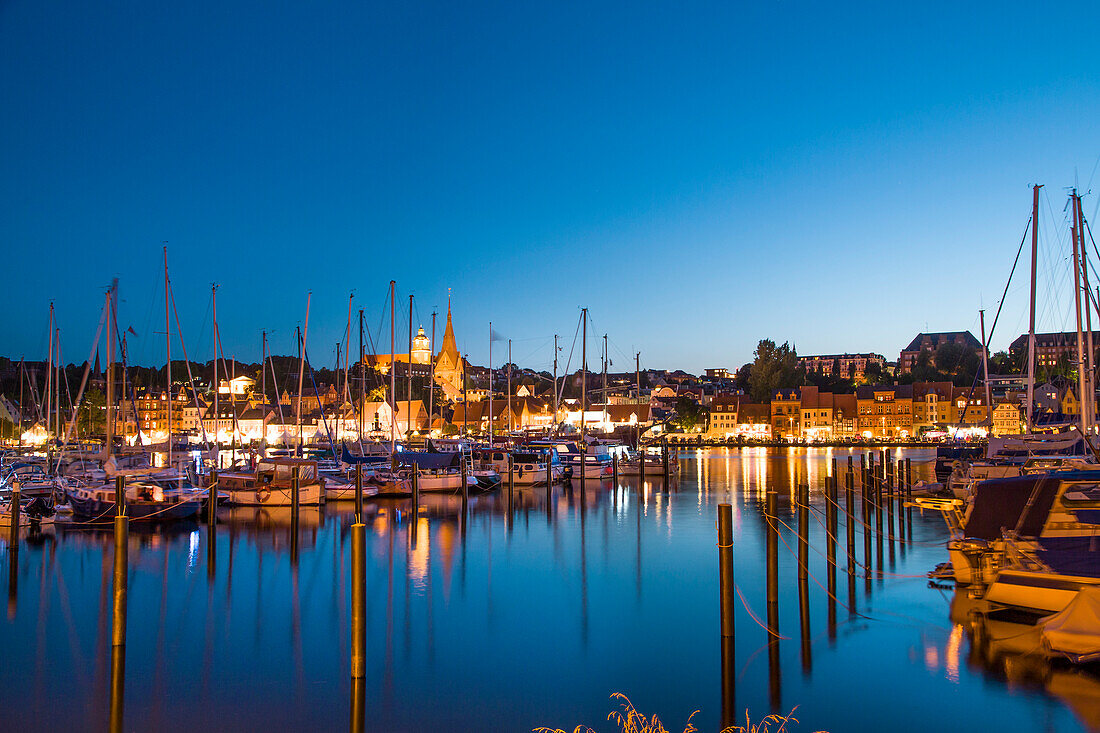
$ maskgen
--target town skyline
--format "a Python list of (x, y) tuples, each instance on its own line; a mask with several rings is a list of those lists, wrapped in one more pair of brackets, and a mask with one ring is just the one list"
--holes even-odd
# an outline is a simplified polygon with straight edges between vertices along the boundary
[[(887, 354), (918, 331), (978, 330), (978, 309), (994, 314), (1031, 210), (1031, 184), (1042, 183), (1039, 331), (1064, 331), (1070, 312), (1064, 205), (1068, 186), (1085, 193), (1085, 218), (1095, 215), (1098, 111), (1088, 47), (1097, 10), (1085, 4), (1070, 25), (1020, 4), (939, 8), (693, 5), (672, 17), (654, 9), (562, 8), (553, 21), (522, 11), (505, 22), (495, 9), (392, 9), (334, 5), (327, 12), (283, 7), (259, 15), (240, 2), (211, 7), (79, 9), (48, 3), (12, 2), (0, 17), (0, 94), (17, 113), (0, 120), (0, 133), (14, 143), (0, 162), (6, 212), (0, 230), (19, 287), (0, 326), (5, 353), (45, 358), (47, 307), (54, 300), (67, 354), (86, 354), (104, 289), (120, 278), (123, 320), (143, 335), (134, 341), (134, 360), (149, 362), (157, 352), (161, 246), (166, 242), (181, 321), (197, 353), (209, 336), (209, 284), (218, 281), (222, 344), (243, 358), (258, 354), (261, 328), (288, 352), (312, 291), (310, 343), (327, 351), (342, 335), (349, 291), (377, 325), (390, 279), (398, 281), (398, 312), (413, 291), (420, 326), (453, 295), (459, 346), (476, 361), (486, 363), (488, 325), (518, 341), (571, 335), (581, 306), (623, 354), (694, 370), (745, 363), (759, 338), (782, 338), (805, 354), (868, 350)], [(1000, 350), (1027, 324), (1026, 266), (1018, 269), (990, 348)], [(226, 28), (249, 29), (244, 42)], [(531, 356), (549, 364), (549, 350)]]

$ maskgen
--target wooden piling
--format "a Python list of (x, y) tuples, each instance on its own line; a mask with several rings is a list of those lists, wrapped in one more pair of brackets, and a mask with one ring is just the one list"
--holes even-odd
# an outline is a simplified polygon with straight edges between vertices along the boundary
[(108, 729), (110, 733), (121, 733), (124, 729), (125, 652), (125, 645), (112, 646), (111, 653), (109, 715), (109, 724)]
[(16, 615), (17, 607), (18, 579), (18, 556), (19, 550), (18, 545), (14, 544), (8, 548), (8, 581), (7, 616), (9, 620), (14, 620)]
[(720, 628), (722, 637), (734, 638), (735, 630), (734, 618), (735, 604), (733, 553), (733, 525), (732, 506), (728, 504), (718, 504), (718, 538), (719, 560), (720, 602)]
[(366, 639), (366, 599), (365, 582), (366, 566), (365, 525), (361, 522), (357, 522), (351, 526), (351, 565), (352, 579), (351, 602), (351, 640), (352, 644), (351, 659), (351, 675), (353, 679), (362, 679), (365, 675), (366, 665), (365, 661)]
[(463, 456), (463, 460), (461, 462), (461, 469), (460, 473), (462, 486), (462, 493), (463, 499), (465, 502), (467, 495), (468, 467), (465, 456)]
[(872, 561), (871, 529), (872, 525), (872, 517), (870, 516), (873, 512), (870, 485), (870, 469), (864, 471), (865, 482), (861, 494), (861, 519), (864, 542), (864, 565), (865, 577), (869, 577), (871, 571)]
[(366, 684), (363, 678), (353, 678), (351, 686), (351, 712), (350, 729), (351, 733), (364, 733), (365, 729), (365, 720)]
[(808, 568), (808, 484), (798, 485), (797, 496), (798, 560), (798, 576), (801, 580), (807, 576)]
[(9, 548), (18, 548), (19, 542), (20, 514), (21, 514), (21, 489), (18, 481), (13, 481), (13, 486), (10, 499)]
[(855, 518), (853, 505), (854, 483), (854, 476), (849, 465), (849, 470), (846, 475), (845, 496), (846, 526), (846, 540), (847, 560), (849, 572), (852, 573), (855, 565)]
[(766, 491), (765, 514), (768, 526), (766, 531), (767, 581), (767, 625), (769, 632), (768, 650), (769, 668), (769, 696), (772, 709), (779, 710), (781, 703), (781, 679), (779, 645), (778, 580), (778, 557), (777, 492), (773, 490)]
[(514, 463), (514, 457), (510, 452), (508, 455), (508, 499), (510, 504), (514, 495), (515, 478)]
[(420, 493), (420, 473), (418, 465), (414, 463), (412, 467), (411, 482), (411, 498), (412, 510), (414, 521), (418, 512)]
[(768, 526), (766, 532), (766, 594), (768, 606), (778, 603), (778, 557), (777, 492), (769, 489), (766, 493), (765, 512), (765, 518)]
[[(112, 591), (112, 646), (126, 645), (127, 606), (128, 554), (128, 526), (129, 518), (124, 514), (120, 514), (114, 518), (114, 557)], [(125, 511), (124, 504), (119, 504), (120, 511)]]
[(739, 718), (735, 700), (736, 681), (737, 675), (734, 637), (723, 637), (721, 639), (721, 676), (722, 694), (721, 729), (726, 730), (735, 726)]
[(645, 449), (641, 443), (641, 439), (639, 437), (638, 449), (639, 471), (640, 482), (639, 483), (639, 489), (643, 488), (646, 472), (646, 454)]
[(905, 522), (904, 509), (905, 499), (904, 480), (905, 466), (902, 459), (898, 459), (896, 466), (896, 472), (898, 477), (897, 494), (897, 500), (898, 532), (899, 544), (903, 546), (905, 539)]
[(293, 466), (291, 476), (292, 521), (296, 535), (299, 522), (300, 512), (300, 470), (299, 466)]
[(207, 522), (209, 527), (213, 528), (216, 524), (216, 516), (218, 500), (218, 470), (215, 468), (211, 470), (208, 493), (207, 508)]
[(355, 523), (363, 523), (363, 487), (362, 464), (357, 462), (355, 473)]
[(619, 481), (619, 474), (618, 455), (617, 452), (612, 454), (613, 490), (617, 490)]
[(797, 493), (798, 559), (798, 588), (801, 642), (801, 660), (804, 673), (809, 673), (811, 666), (811, 645), (808, 578), (808, 568), (809, 490), (809, 483), (799, 485)]

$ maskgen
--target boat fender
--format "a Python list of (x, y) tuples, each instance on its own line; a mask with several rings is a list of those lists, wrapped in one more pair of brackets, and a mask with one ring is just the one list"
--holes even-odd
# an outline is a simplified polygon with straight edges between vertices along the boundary
[(265, 486), (260, 488), (256, 492), (257, 500), (261, 503), (266, 503), (270, 497), (271, 492), (270, 489)]

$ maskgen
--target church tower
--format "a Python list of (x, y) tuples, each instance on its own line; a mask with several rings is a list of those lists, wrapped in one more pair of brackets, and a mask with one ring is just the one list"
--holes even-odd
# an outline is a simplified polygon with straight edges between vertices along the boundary
[(461, 397), (464, 374), (464, 362), (457, 348), (452, 322), (450, 299), (448, 299), (448, 308), (446, 325), (443, 342), (439, 353), (436, 359), (435, 372), (436, 381), (444, 391), (447, 398), (453, 401)]

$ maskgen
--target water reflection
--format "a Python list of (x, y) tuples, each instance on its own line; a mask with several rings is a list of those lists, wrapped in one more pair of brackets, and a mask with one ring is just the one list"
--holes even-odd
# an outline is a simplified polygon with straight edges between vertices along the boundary
[[(756, 449), (685, 451), (679, 479), (667, 485), (657, 476), (528, 488), (471, 496), (431, 494), (366, 502), (366, 674), (358, 685), (350, 677), (350, 528), (355, 519), (353, 502), (299, 510), (221, 507), (214, 526), (191, 523), (149, 529), (134, 521), (128, 545), (130, 566), (129, 625), (125, 658), (115, 662), (110, 643), (111, 533), (60, 529), (12, 548), (0, 537), (8, 568), (8, 619), (0, 624), (0, 690), (21, 703), (8, 711), (7, 726), (56, 729), (66, 720), (53, 692), (64, 688), (73, 708), (95, 721), (111, 720), (116, 679), (125, 678), (125, 728), (147, 720), (151, 728), (300, 729), (404, 730), (565, 728), (604, 721), (613, 690), (672, 722), (701, 707), (694, 721), (701, 730), (775, 710), (784, 713), (797, 704), (806, 729), (872, 729), (885, 718), (900, 689), (941, 702), (913, 720), (890, 718), (897, 729), (920, 729), (949, 720), (956, 727), (1009, 727), (1041, 717), (1046, 728), (1062, 730), (1090, 724), (1079, 710), (1090, 683), (1052, 671), (1042, 685), (1021, 687), (974, 649), (984, 648), (921, 574), (943, 558), (944, 527), (940, 518), (908, 514), (890, 504), (863, 500), (859, 453), (840, 450)], [(719, 501), (733, 504), (736, 636), (719, 640), (715, 515)], [(909, 452), (916, 478), (932, 478), (928, 452)], [(805, 526), (798, 518), (798, 485), (809, 485)], [(824, 486), (830, 475), (839, 478), (836, 505), (829, 505)], [(859, 703), (849, 703), (852, 679), (864, 685)], [(848, 582), (838, 596), (838, 553)]]

